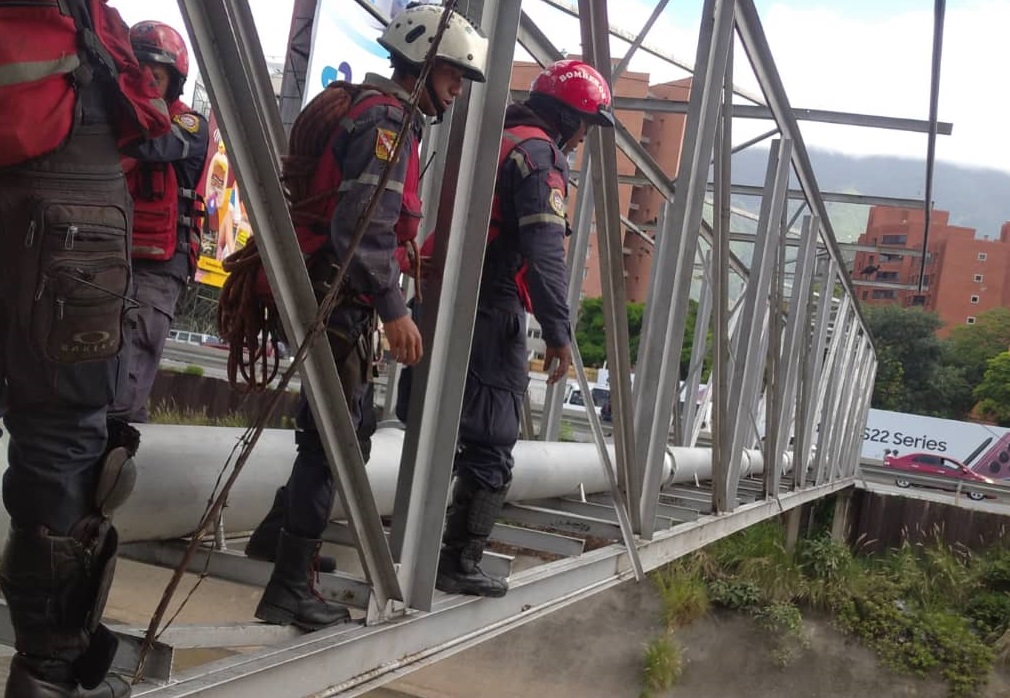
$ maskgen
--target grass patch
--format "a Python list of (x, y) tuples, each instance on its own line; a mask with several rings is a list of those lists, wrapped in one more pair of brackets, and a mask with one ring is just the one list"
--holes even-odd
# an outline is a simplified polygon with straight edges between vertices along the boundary
[(683, 672), (683, 657), (682, 648), (669, 631), (668, 631), (645, 645), (643, 665), (643, 687), (640, 694), (642, 698), (651, 698), (659, 691), (669, 691), (680, 679)]
[(694, 567), (702, 572), (711, 603), (750, 614), (774, 639), (770, 646), (773, 661), (783, 666), (794, 660), (809, 643), (803, 624), (802, 608), (830, 611), (837, 626), (877, 652), (883, 664), (897, 671), (944, 678), (952, 696), (978, 696), (996, 661), (1010, 661), (1010, 551), (999, 548), (981, 556), (959, 546), (947, 546), (937, 541), (927, 545), (907, 545), (877, 556), (856, 556), (846, 547), (824, 535), (800, 541), (794, 553), (784, 547), (784, 528), (770, 520), (718, 542), (694, 555)]
[(569, 421), (562, 420), (559, 425), (558, 436), (558, 440), (561, 442), (575, 442), (574, 429), (573, 425)]
[(221, 426), (246, 428), (250, 426), (251, 422), (250, 418), (241, 413), (235, 412), (214, 419), (208, 415), (205, 407), (197, 410), (191, 408), (179, 409), (173, 402), (162, 402), (149, 410), (149, 423), (197, 426)]
[(677, 626), (686, 625), (704, 616), (709, 610), (709, 597), (705, 582), (696, 569), (692, 569), (684, 565), (675, 564), (653, 574), (653, 580), (662, 600), (664, 625), (671, 630)]

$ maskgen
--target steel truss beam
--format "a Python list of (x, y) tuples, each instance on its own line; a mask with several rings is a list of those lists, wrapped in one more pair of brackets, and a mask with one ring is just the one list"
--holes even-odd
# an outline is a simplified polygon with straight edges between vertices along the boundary
[[(795, 119), (821, 123), (898, 130), (919, 133), (929, 132), (930, 121), (813, 109), (793, 108), (792, 112)], [(651, 98), (637, 98), (614, 96), (614, 108), (618, 110), (684, 114), (689, 113), (689, 102)], [(734, 118), (753, 119), (775, 119), (774, 113), (767, 107), (756, 105), (733, 104), (733, 114)], [(952, 123), (940, 122), (938, 133), (949, 136), (952, 132)]]
[[(435, 239), (435, 266), (442, 271), (431, 285), (422, 324), (426, 350), (425, 358), (415, 371), (409, 412), (414, 416), (408, 426), (400, 468), (391, 540), (400, 568), (401, 581), (408, 607), (429, 611), (432, 602), (441, 534), (447, 503), (482, 268), (466, 260), (483, 259), (494, 188), (478, 184), (494, 181), (519, 16), (519, 4), (505, 0), (474, 0), (459, 6), (471, 16), (483, 18), (482, 27), (491, 38), (487, 83), (470, 83), (468, 96), (459, 100), (453, 111), (437, 229), (449, 231), (448, 236)], [(453, 202), (467, 202), (467, 206), (453, 206)]]
[[(606, 329), (606, 354), (611, 370), (610, 393), (613, 416), (616, 470), (634, 531), (640, 533), (643, 527), (638, 504), (641, 498), (642, 479), (637, 471), (631, 387), (630, 343), (627, 317), (624, 272), (623, 237), (620, 222), (620, 201), (618, 193), (615, 131), (620, 131), (622, 139), (639, 148), (639, 144), (617, 124), (615, 129), (595, 128), (588, 135), (588, 152), (595, 165), (592, 170), (604, 314)], [(580, 0), (579, 6), (582, 17), (582, 42), (586, 60), (597, 68), (609, 85), (612, 81), (608, 28), (607, 0)]]
[(651, 270), (650, 289), (643, 322), (636, 373), (635, 410), (635, 430), (637, 467), (641, 474), (641, 534), (647, 538), (651, 535), (660, 484), (659, 466), (665, 448), (679, 381), (679, 369), (698, 237), (703, 218), (704, 197), (708, 176), (708, 163), (712, 160), (724, 78), (729, 57), (733, 28), (733, 0), (709, 0), (706, 5), (695, 65), (704, 81), (694, 83), (691, 92), (691, 107), (685, 131), (680, 179)]
[(305, 87), (312, 44), (317, 0), (295, 0), (293, 10), (283, 74), (279, 107), (282, 123), (286, 131), (290, 130), (303, 105), (305, 96)]
[[(491, 37), (490, 80), (462, 96), (440, 132), (445, 175), (427, 177), (425, 187), (441, 182), (438, 228), (449, 232), (435, 254), (445, 275), (430, 295), (423, 327), (427, 357), (415, 376), (411, 412), (414, 416), (404, 450), (391, 537), (399, 568), (395, 573), (370, 491), (361, 487), (360, 461), (340, 400), (324, 402), (342, 391), (319, 368), (333, 359), (314, 354), (304, 373), (317, 413), (336, 414), (326, 434), (346, 511), (357, 512), (346, 538), (357, 539), (372, 588), (355, 579), (328, 578), (329, 594), (352, 594), (357, 606), (369, 605), (371, 625), (347, 625), (300, 637), (262, 631), (256, 638), (281, 644), (192, 670), (167, 687), (138, 686), (134, 696), (355, 695), (629, 579), (635, 572), (613, 501), (626, 504), (639, 540), (626, 539), (648, 571), (734, 531), (850, 486), (875, 369), (872, 343), (865, 334), (805, 149), (796, 122), (802, 115), (788, 105), (750, 0), (707, 0), (680, 176), (672, 180), (625, 127), (592, 133), (582, 175), (568, 289), (570, 306), (576, 308), (595, 206), (600, 241), (619, 476), (624, 491), (611, 497), (509, 504), (502, 519), (607, 538), (616, 543), (586, 554), (581, 538), (499, 525), (495, 538), (572, 557), (517, 573), (503, 599), (468, 599), (434, 594), (433, 583), (480, 276), (480, 266), (464, 263), (483, 254), (505, 101), (516, 37), (541, 64), (562, 56), (513, 0), (464, 0), (460, 5)], [(198, 47), (206, 53), (213, 98), (251, 200), (251, 210), (292, 336), (303, 336), (313, 303), (277, 180), (284, 131), (265, 87), (262, 59), (245, 53), (258, 46), (246, 5), (239, 0), (181, 0)], [(709, 312), (714, 329), (713, 487), (662, 494), (656, 464), (668, 441), (699, 235), (712, 244), (688, 386), (698, 385)], [(618, 146), (643, 175), (634, 182), (653, 186), (668, 201), (658, 242), (633, 404), (624, 299), (622, 223), (616, 160)], [(730, 252), (730, 193), (756, 194), (758, 190), (731, 186), (732, 117), (748, 114), (775, 117), (779, 128), (736, 149), (781, 132), (769, 168), (752, 270)], [(579, 0), (585, 57), (612, 78), (624, 71), (666, 4), (661, 0), (611, 76), (607, 0)], [(741, 478), (740, 455), (754, 425), (747, 421), (764, 391), (771, 409), (771, 479)], [(769, 106), (749, 108), (733, 105), (733, 24), (753, 64)], [(800, 238), (787, 238), (783, 227), (790, 158), (813, 219)], [(797, 452), (789, 492), (778, 480), (777, 456), (788, 441), (794, 411)], [(712, 156), (717, 164), (712, 227), (702, 218)], [(543, 436), (554, 436), (560, 412), (546, 406)], [(784, 312), (785, 292), (771, 289), (786, 286), (786, 264), (794, 264), (788, 312)], [(774, 353), (770, 384), (763, 388), (767, 348)], [(692, 389), (680, 429), (686, 436), (695, 393)], [(262, 575), (262, 568), (242, 568), (235, 578)], [(818, 244), (829, 254), (816, 275)], [(786, 244), (800, 245), (797, 258), (786, 258)], [(215, 636), (231, 643), (232, 629), (218, 629)], [(836, 312), (833, 295), (839, 285), (844, 292)], [(508, 566), (508, 560), (489, 556), (487, 564)], [(212, 555), (211, 564), (231, 563), (227, 556)], [(812, 459), (818, 486), (807, 474)], [(559, 0), (543, 0), (568, 12)], [(730, 321), (735, 298), (741, 308)], [(855, 379), (839, 386), (847, 372)]]
[[(281, 695), (358, 696), (392, 680), (624, 582), (633, 575), (626, 553), (619, 546), (608, 546), (572, 559), (556, 561), (516, 574), (508, 595), (497, 600), (442, 596), (429, 613), (412, 615), (399, 621), (368, 627), (342, 627), (325, 630), (275, 645), (269, 651), (250, 655), (238, 655), (178, 674), (171, 686), (135, 686), (133, 696), (157, 698), (244, 698), (255, 695)], [(656, 533), (652, 541), (640, 543), (639, 550), (644, 567), (649, 571), (753, 524), (852, 486), (852, 478), (738, 507), (731, 515), (709, 516)]]
[[(773, 59), (753, 0), (737, 0), (735, 12), (737, 32), (764, 95), (784, 138), (788, 138), (793, 143), (792, 158), (794, 172), (812, 213), (820, 219), (824, 233), (823, 238), (832, 258), (844, 269), (843, 260), (824, 200), (819, 191), (814, 173), (799, 127)], [(848, 295), (855, 298), (855, 292), (848, 275), (843, 272), (840, 276), (840, 280)], [(855, 310), (859, 324), (865, 325), (857, 307)]]
[[(286, 150), (286, 137), (249, 6), (239, 0), (180, 0), (180, 7), (203, 75), (207, 76), (207, 88), (244, 191), (251, 221), (257, 232), (258, 245), (287, 337), (298, 347), (305, 342), (318, 309), (288, 211), (280, 177), (280, 154)], [(358, 540), (358, 553), (367, 578), (372, 584), (376, 610), (385, 608), (388, 601), (402, 596), (348, 411), (328, 341), (313, 341), (301, 369), (302, 381), (328, 457), (336, 490)]]

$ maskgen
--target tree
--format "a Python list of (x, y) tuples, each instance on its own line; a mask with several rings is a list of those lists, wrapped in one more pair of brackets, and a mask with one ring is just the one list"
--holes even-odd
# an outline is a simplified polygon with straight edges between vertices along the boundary
[(1010, 427), (1010, 351), (1004, 351), (988, 361), (986, 370), (982, 381), (974, 391), (974, 395), (979, 401), (978, 410), (987, 417), (994, 420), (1001, 426)]
[(904, 309), (898, 306), (889, 305), (869, 307), (864, 310), (866, 321), (877, 348), (879, 385), (874, 388), (873, 407), (940, 416), (947, 416), (947, 411), (935, 392), (941, 364), (942, 346), (935, 333), (942, 323), (937, 315), (917, 308)]
[(890, 346), (877, 345), (877, 369), (872, 400), (873, 407), (895, 411), (899, 409), (905, 393), (904, 375), (903, 368), (900, 362), (895, 356), (895, 352)]
[(606, 332), (603, 311), (602, 298), (589, 298), (583, 300), (580, 306), (576, 333), (576, 337), (583, 360), (586, 366), (600, 367), (606, 359), (606, 346), (605, 342)]
[(1010, 308), (1000, 307), (980, 313), (973, 325), (963, 325), (953, 328), (944, 347), (945, 362), (963, 369), (965, 380), (972, 386), (977, 385), (982, 381), (990, 359), (1010, 349)]
[[(576, 338), (586, 366), (600, 367), (606, 360), (606, 332), (602, 298), (587, 298), (582, 301), (579, 312), (579, 319), (576, 331)], [(637, 360), (645, 307), (644, 303), (627, 303), (627, 314), (629, 329), (629, 346), (632, 366)], [(697, 303), (691, 300), (689, 306), (683, 349), (681, 355), (681, 377), (685, 375), (690, 360), (697, 307)]]

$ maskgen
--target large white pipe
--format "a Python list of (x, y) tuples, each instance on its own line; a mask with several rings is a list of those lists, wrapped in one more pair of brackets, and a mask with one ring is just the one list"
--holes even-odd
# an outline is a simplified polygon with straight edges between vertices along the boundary
[[(179, 538), (193, 531), (202, 516), (224, 464), (244, 431), (240, 428), (157, 425), (140, 425), (143, 440), (137, 457), (138, 477), (133, 495), (114, 517), (123, 542)], [(594, 444), (520, 441), (514, 449), (515, 464), (513, 483), (508, 496), (510, 501), (549, 498), (573, 494), (582, 487), (586, 493), (606, 492), (610, 488)], [(286, 481), (295, 455), (294, 432), (289, 430), (265, 430), (232, 491), (223, 517), (226, 531), (252, 530), (269, 508), (277, 487)], [(380, 428), (375, 435), (367, 470), (380, 515), (392, 515), (404, 431), (397, 428)], [(671, 448), (665, 457), (664, 483), (701, 481), (711, 479), (711, 450), (706, 448)], [(744, 475), (762, 472), (761, 452), (747, 451), (743, 463)], [(0, 514), (0, 533), (5, 537), (9, 522), (6, 510)], [(0, 465), (6, 468), (6, 444), (0, 445)], [(334, 519), (343, 517), (339, 498), (333, 512)]]

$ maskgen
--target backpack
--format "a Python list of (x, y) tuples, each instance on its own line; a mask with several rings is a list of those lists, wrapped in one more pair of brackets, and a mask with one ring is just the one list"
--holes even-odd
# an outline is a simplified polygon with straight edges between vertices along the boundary
[[(312, 274), (314, 269), (328, 270), (332, 264), (327, 253), (328, 227), (337, 199), (341, 176), (339, 166), (322, 174), (333, 185), (325, 190), (312, 193), (323, 156), (334, 139), (344, 132), (344, 121), (378, 104), (397, 99), (372, 87), (335, 81), (312, 99), (295, 120), (289, 138), (289, 154), (282, 159), (282, 181), (300, 249)], [(282, 335), (278, 312), (265, 273), (254, 235), (246, 245), (223, 260), (222, 267), (228, 274), (221, 291), (217, 319), (219, 335), (229, 344), (228, 380), (235, 387), (239, 372), (250, 391), (264, 390), (276, 375), (279, 363), (277, 351), (268, 351), (268, 343), (275, 345)], [(272, 365), (268, 365), (268, 357), (272, 357)]]

